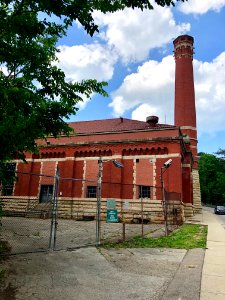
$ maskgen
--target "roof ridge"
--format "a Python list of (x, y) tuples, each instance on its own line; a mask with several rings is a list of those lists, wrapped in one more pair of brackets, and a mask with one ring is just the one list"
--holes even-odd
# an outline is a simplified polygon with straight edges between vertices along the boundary
[(72, 122), (68, 122), (68, 125), (72, 127), (78, 134), (81, 133), (85, 134), (98, 133), (107, 133), (111, 132), (112, 133), (129, 131), (144, 130), (156, 130), (162, 128), (170, 128), (174, 126), (172, 125), (162, 124), (158, 124), (152, 125), (147, 122), (120, 117), (118, 118), (104, 119), (96, 120), (80, 121)]
[(133, 121), (146, 123), (146, 121), (136, 120), (128, 118), (123, 117), (120, 117), (116, 118), (102, 119), (88, 120), (84, 120), (76, 121), (66, 122), (68, 123), (72, 123), (87, 122), (99, 122), (106, 121), (117, 120), (121, 119), (126, 120)]

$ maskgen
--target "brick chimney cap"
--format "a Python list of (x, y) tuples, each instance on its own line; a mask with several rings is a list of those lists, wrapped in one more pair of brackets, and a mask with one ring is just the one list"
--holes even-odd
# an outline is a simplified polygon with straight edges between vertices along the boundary
[(177, 37), (173, 42), (174, 45), (180, 42), (184, 41), (188, 41), (193, 44), (194, 42), (194, 38), (192, 36), (188, 35), (181, 35)]
[(146, 122), (150, 124), (157, 124), (159, 119), (157, 116), (149, 116), (146, 118)]

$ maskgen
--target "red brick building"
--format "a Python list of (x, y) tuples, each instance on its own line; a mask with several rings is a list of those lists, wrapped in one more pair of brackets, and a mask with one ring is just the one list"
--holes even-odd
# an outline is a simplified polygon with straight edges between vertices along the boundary
[[(48, 201), (48, 196), (53, 194), (55, 175), (58, 167), (60, 174), (59, 195), (59, 213), (64, 216), (73, 218), (78, 204), (84, 209), (84, 204), (92, 199), (94, 204), (92, 208), (96, 206), (97, 180), (99, 169), (98, 161), (103, 159), (102, 196), (103, 200), (114, 198), (119, 203), (127, 202), (138, 202), (143, 197), (146, 201), (162, 208), (163, 197), (161, 187), (162, 183), (161, 174), (163, 170), (163, 180), (166, 191), (175, 196), (173, 200), (183, 207), (186, 215), (192, 215), (195, 210), (200, 209), (200, 191), (196, 157), (197, 153), (197, 138), (195, 104), (193, 70), (192, 64), (193, 54), (193, 38), (187, 35), (177, 37), (174, 42), (174, 48), (176, 68), (175, 93), (175, 125), (160, 124), (157, 117), (151, 115), (145, 122), (127, 119), (122, 117), (113, 119), (70, 123), (76, 134), (70, 137), (62, 136), (58, 139), (49, 137), (47, 141), (40, 141), (40, 156), (34, 155), (27, 155), (27, 164), (15, 160), (19, 179), (11, 191), (11, 196), (5, 197), (6, 208), (12, 197), (23, 199), (18, 205), (28, 208), (31, 203), (36, 204)], [(123, 163), (123, 168), (117, 168), (112, 164), (112, 159)], [(172, 160), (171, 166), (164, 172), (163, 166), (168, 159)], [(40, 174), (48, 176), (37, 176), (33, 174)], [(89, 209), (92, 214), (96, 211)]]

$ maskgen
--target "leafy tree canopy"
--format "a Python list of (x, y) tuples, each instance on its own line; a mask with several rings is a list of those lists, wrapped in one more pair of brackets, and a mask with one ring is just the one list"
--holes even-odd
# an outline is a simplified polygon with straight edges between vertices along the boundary
[[(67, 29), (76, 21), (80, 22), (86, 31), (91, 36), (98, 31), (98, 27), (94, 22), (92, 14), (95, 9), (104, 13), (122, 10), (127, 7), (143, 9), (154, 9), (149, 0), (29, 0), (6, 0), (0, 2), (0, 150), (0, 160), (1, 164), (16, 157), (25, 159), (24, 153), (28, 151), (33, 152), (37, 151), (36, 139), (44, 139), (50, 134), (56, 137), (61, 133), (69, 135), (72, 129), (62, 120), (77, 112), (77, 104), (84, 96), (89, 97), (94, 93), (98, 93), (104, 96), (108, 95), (104, 89), (105, 83), (90, 79), (79, 82), (67, 82), (63, 71), (56, 66), (56, 55), (58, 51), (56, 44), (59, 39), (66, 34)], [(186, 0), (155, 0), (156, 4), (163, 6), (174, 6), (176, 2)]]
[[(225, 160), (214, 155), (210, 154), (201, 153), (199, 163), (200, 187), (201, 185), (201, 196), (203, 203), (207, 203), (215, 205), (220, 205), (218, 204), (224, 205), (225, 203)], [(219, 151), (225, 151), (220, 149)]]

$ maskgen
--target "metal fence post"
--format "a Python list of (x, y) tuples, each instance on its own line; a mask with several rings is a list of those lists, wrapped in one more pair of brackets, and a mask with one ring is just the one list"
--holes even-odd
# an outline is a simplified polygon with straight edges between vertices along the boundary
[(165, 167), (161, 167), (161, 172), (160, 177), (161, 181), (162, 197), (162, 201), (164, 209), (164, 214), (165, 230), (165, 236), (168, 236), (168, 231), (167, 216), (167, 202), (165, 198), (165, 190), (163, 176), (163, 168)]
[(103, 163), (102, 159), (99, 159), (98, 163), (99, 165), (98, 179), (97, 184), (97, 198), (96, 215), (96, 244), (97, 246), (100, 245), (101, 241), (101, 201), (102, 183), (102, 175)]
[(58, 222), (57, 222), (58, 204), (58, 196), (59, 178), (59, 168), (57, 167), (55, 179), (54, 190), (53, 199), (52, 216), (50, 233), (49, 248), (50, 249), (55, 250), (56, 243), (57, 229)]

